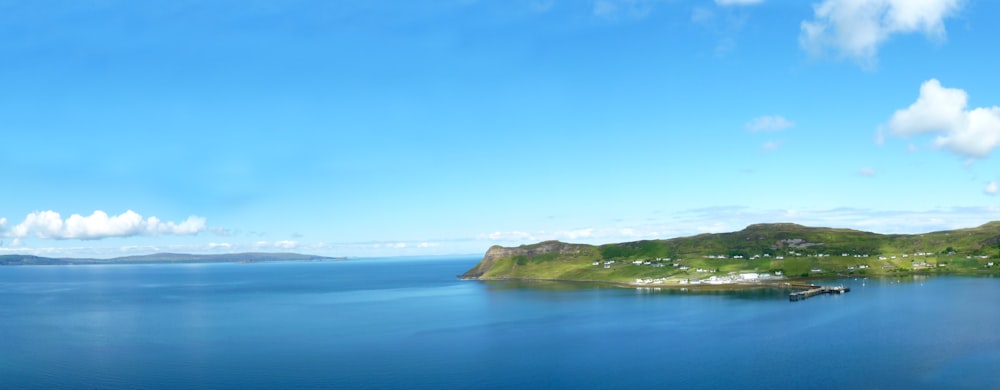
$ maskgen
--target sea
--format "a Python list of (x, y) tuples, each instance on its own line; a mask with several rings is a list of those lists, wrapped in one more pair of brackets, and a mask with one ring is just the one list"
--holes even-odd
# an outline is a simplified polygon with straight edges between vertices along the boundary
[(536, 388), (885, 389), (1000, 389), (1000, 277), (909, 277), (874, 279), (852, 278), (821, 282), (850, 286), (850, 294), (821, 296), (790, 303), (787, 290), (758, 290), (710, 292), (624, 288), (580, 283), (463, 281), (455, 278), (478, 262), (479, 256), (357, 259), (344, 261), (237, 264), (36, 266), (0, 266), (0, 389), (170, 389), (174, 388), (289, 389)]

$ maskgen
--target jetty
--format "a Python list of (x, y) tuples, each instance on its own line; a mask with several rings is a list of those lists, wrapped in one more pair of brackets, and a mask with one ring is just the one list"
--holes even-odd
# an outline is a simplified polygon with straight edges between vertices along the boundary
[(801, 288), (805, 290), (790, 293), (789, 300), (793, 302), (807, 299), (820, 294), (843, 294), (849, 292), (851, 288), (844, 286), (829, 286), (807, 285), (792, 285), (793, 288)]

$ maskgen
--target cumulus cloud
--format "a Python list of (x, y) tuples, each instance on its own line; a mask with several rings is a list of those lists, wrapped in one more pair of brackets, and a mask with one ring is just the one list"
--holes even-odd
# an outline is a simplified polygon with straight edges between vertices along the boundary
[(871, 177), (875, 176), (876, 172), (874, 168), (868, 167), (863, 167), (859, 169), (859, 174), (866, 177)]
[(779, 115), (765, 115), (753, 119), (745, 124), (746, 128), (747, 129), (752, 132), (767, 132), (780, 131), (794, 126), (794, 123)]
[(49, 210), (28, 214), (23, 221), (3, 234), (10, 237), (19, 238), (34, 237), (48, 239), (71, 239), (94, 240), (116, 237), (172, 235), (194, 235), (206, 229), (204, 217), (191, 216), (179, 223), (162, 221), (154, 216), (145, 219), (139, 214), (129, 210), (119, 215), (111, 216), (100, 210), (95, 211), (89, 216), (74, 214), (65, 219), (57, 212)]
[(721, 6), (740, 5), (749, 5), (758, 4), (763, 2), (763, 0), (715, 0), (716, 4)]
[(984, 189), (984, 193), (988, 194), (989, 195), (993, 195), (997, 194), (998, 191), (1000, 191), (1000, 187), (996, 181), (992, 181), (988, 183)]
[(962, 0), (825, 0), (818, 4), (814, 4), (814, 20), (801, 22), (799, 42), (802, 47), (815, 55), (821, 54), (828, 48), (836, 49), (841, 57), (853, 58), (864, 65), (872, 65), (876, 60), (878, 47), (893, 35), (920, 32), (932, 39), (940, 41), (944, 39), (946, 35), (944, 20), (958, 11), (962, 4)]
[(938, 134), (933, 143), (936, 147), (943, 148), (961, 156), (972, 158), (986, 157), (991, 151), (1000, 145), (1000, 107), (967, 109), (968, 95), (961, 89), (943, 87), (938, 80), (932, 79), (922, 83), (917, 101), (908, 107), (895, 112), (886, 126), (892, 135), (903, 137), (930, 134)]

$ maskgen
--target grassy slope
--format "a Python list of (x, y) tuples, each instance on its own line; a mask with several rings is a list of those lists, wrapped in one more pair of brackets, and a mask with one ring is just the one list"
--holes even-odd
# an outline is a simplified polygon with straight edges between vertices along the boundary
[[(517, 255), (495, 260), (482, 278), (531, 278), (592, 280), (630, 282), (637, 278), (704, 279), (713, 274), (695, 272), (696, 268), (719, 269), (717, 275), (745, 271), (771, 272), (781, 270), (788, 276), (857, 275), (886, 275), (915, 272), (911, 262), (927, 262), (935, 266), (916, 272), (987, 272), (985, 265), (1000, 255), (997, 244), (1000, 239), (1000, 222), (992, 222), (975, 228), (910, 235), (885, 235), (846, 229), (814, 228), (791, 224), (752, 225), (739, 232), (708, 234), (665, 240), (653, 240), (584, 247), (580, 254), (572, 255), (547, 254), (532, 256)], [(658, 268), (647, 265), (633, 265), (631, 261), (671, 257), (666, 267)], [(592, 265), (593, 261), (616, 260), (610, 269)], [(810, 243), (822, 244), (803, 247), (791, 246), (795, 239)], [(682, 272), (671, 265), (676, 262), (692, 268)], [(868, 264), (870, 269), (847, 269), (860, 264)], [(725, 255), (727, 259), (709, 259), (709, 255)], [(931, 256), (913, 256), (918, 252), (931, 252)], [(853, 254), (869, 254), (868, 258), (856, 258)], [(772, 255), (750, 260), (751, 255)], [(990, 259), (968, 257), (987, 255)], [(955, 254), (945, 254), (949, 246)], [(742, 260), (732, 258), (737, 255), (745, 256)], [(821, 273), (811, 272), (816, 268), (823, 269)], [(878, 260), (880, 256), (888, 257), (885, 261)], [(775, 256), (784, 256), (782, 261)]]

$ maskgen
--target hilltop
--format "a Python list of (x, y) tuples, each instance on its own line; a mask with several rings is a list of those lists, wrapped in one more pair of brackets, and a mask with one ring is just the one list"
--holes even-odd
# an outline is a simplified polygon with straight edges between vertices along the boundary
[(97, 264), (151, 264), (174, 263), (241, 263), (264, 262), (299, 261), (320, 261), (341, 260), (345, 259), (293, 253), (255, 253), (213, 254), (195, 254), (161, 253), (148, 255), (119, 257), (108, 259), (80, 258), (55, 258), (26, 255), (0, 255), (0, 265), (74, 265)]
[(993, 272), (1000, 267), (993, 267), (994, 260), (1000, 258), (1000, 222), (995, 221), (973, 228), (917, 234), (881, 234), (850, 229), (810, 227), (789, 223), (755, 224), (735, 232), (708, 234), (660, 240), (648, 240), (600, 245), (574, 244), (550, 241), (516, 247), (492, 246), (480, 262), (460, 277), (467, 279), (538, 279), (600, 281), (634, 283), (638, 280), (665, 284), (704, 281), (747, 274), (766, 278), (777, 276), (800, 278), (845, 275), (895, 275), (914, 272), (937, 273), (974, 273)]

